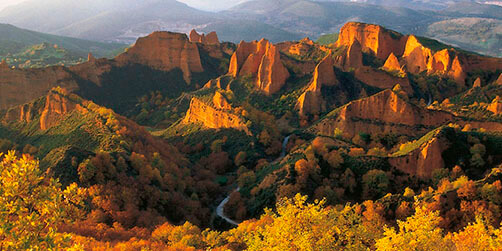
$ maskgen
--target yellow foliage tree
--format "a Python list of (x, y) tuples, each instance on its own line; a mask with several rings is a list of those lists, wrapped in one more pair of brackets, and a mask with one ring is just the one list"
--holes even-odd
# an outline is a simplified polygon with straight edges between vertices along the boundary
[(435, 250), (439, 251), (444, 250), (454, 250), (451, 242), (444, 238), (442, 229), (438, 226), (441, 219), (438, 212), (430, 212), (425, 209), (425, 207), (417, 206), (415, 214), (407, 219), (406, 221), (398, 221), (398, 231), (393, 228), (385, 228), (384, 237), (376, 241), (375, 246), (377, 250), (388, 251), (396, 250), (403, 251), (422, 251)]
[(72, 184), (62, 191), (58, 180), (48, 177), (39, 168), (38, 162), (25, 155), (21, 158), (17, 157), (14, 151), (10, 151), (0, 163), (0, 250), (60, 250), (69, 246), (71, 235), (58, 233), (57, 230), (59, 225), (80, 216), (79, 206), (82, 206), (83, 191), (78, 188), (76, 184)]
[(347, 249), (352, 250), (366, 250), (368, 247), (364, 245), (370, 242), (371, 234), (364, 230), (361, 222), (361, 218), (354, 212), (354, 208), (350, 206), (346, 206), (343, 210), (329, 209), (324, 208), (325, 200), (311, 204), (306, 203), (307, 197), (298, 194), (292, 199), (283, 199), (278, 202), (277, 207), (277, 213), (267, 210), (261, 219), (271, 219), (270, 223), (258, 227), (246, 237), (246, 243), (249, 251), (258, 250), (310, 250), (314, 251)]

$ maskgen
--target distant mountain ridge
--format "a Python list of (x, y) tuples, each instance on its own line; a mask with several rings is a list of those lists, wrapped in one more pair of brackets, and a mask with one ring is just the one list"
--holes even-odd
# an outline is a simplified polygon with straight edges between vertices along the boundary
[[(411, 33), (435, 38), (466, 49), (493, 56), (502, 56), (500, 22), (502, 18), (502, 7), (484, 2), (454, 0), (450, 1), (401, 0), (397, 1), (383, 0), (345, 1), (285, 0), (256, 0), (246, 1), (227, 10), (216, 13), (199, 10), (175, 0), (114, 0), (103, 2), (96, 0), (87, 0), (80, 2), (57, 0), (50, 0), (42, 2), (35, 0), (29, 0), (21, 4), (9, 7), (0, 12), (0, 22), (10, 23), (25, 28), (49, 33), (93, 40), (132, 43), (138, 38), (158, 30), (166, 30), (187, 33), (192, 29), (209, 32), (214, 30), (220, 34), (223, 40), (237, 43), (242, 39), (251, 40), (258, 40), (264, 36), (274, 42), (297, 40), (306, 36), (316, 39), (323, 35), (337, 32), (344, 23), (352, 21), (375, 23), (405, 33)], [(479, 34), (472, 34), (472, 25), (466, 24), (464, 18), (477, 18), (495, 20), (488, 22), (478, 22)], [(456, 28), (453, 35), (445, 35), (453, 32), (449, 28), (438, 24), (442, 22), (454, 22)]]

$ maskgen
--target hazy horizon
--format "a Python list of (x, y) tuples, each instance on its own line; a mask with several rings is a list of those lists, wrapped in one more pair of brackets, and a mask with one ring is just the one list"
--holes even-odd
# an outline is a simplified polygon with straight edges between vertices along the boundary
[[(205, 0), (176, 0), (182, 2), (194, 8), (195, 8), (207, 11), (218, 11), (228, 9), (238, 4), (248, 0), (213, 0), (209, 1)], [(27, 0), (2, 0), (0, 3), (0, 11), (4, 9), (9, 6), (18, 4)]]

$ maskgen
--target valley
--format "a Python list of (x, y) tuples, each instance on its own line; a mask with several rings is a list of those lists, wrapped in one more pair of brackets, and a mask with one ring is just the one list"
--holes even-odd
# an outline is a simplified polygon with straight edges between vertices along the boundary
[[(95, 57), (93, 53), (73, 64), (15, 68), (8, 60), (0, 63), (0, 151), (8, 155), (0, 165), (1, 172), (16, 171), (5, 176), (23, 175), (18, 166), (32, 166), (43, 179), (55, 178), (42, 184), (52, 184), (61, 194), (62, 219), (54, 224), (54, 240), (65, 234), (72, 238), (61, 242), (61, 250), (76, 246), (84, 250), (302, 250), (397, 250), (406, 245), (410, 249), (443, 247), (447, 250), (466, 250), (489, 243), (493, 249), (500, 248), (502, 141), (502, 58), (486, 56), (419, 35), (404, 33), (380, 25), (360, 22), (346, 22), (335, 31), (338, 35), (325, 37), (317, 43), (307, 37), (292, 40), (246, 39), (236, 43), (221, 39), (219, 32), (181, 31), (156, 31), (137, 39), (134, 44), (112, 57)], [(293, 12), (322, 5), (319, 16), (335, 3), (300, 1), (303, 7), (285, 10), (267, 20), (289, 31), (295, 21), (280, 19)], [(299, 22), (297, 29), (304, 29), (321, 21), (312, 17), (311, 23)], [(233, 8), (253, 9), (256, 0)], [(0, 181), (7, 188), (16, 183), (6, 178)], [(169, 27), (150, 22), (152, 29)], [(13, 236), (0, 233), (0, 238), (15, 240)], [(484, 239), (471, 235), (474, 227)], [(131, 39), (140, 34), (133, 30), (127, 37)], [(270, 6), (270, 11), (286, 7)]]

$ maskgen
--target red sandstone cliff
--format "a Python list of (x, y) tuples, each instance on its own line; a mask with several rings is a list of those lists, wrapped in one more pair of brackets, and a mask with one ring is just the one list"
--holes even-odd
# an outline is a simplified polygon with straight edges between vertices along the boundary
[(146, 65), (154, 69), (165, 71), (169, 71), (178, 68), (182, 70), (184, 78), (187, 83), (191, 83), (191, 76), (192, 72), (202, 72), (203, 70), (199, 50), (196, 44), (190, 42), (187, 36), (183, 34), (168, 32), (155, 32), (146, 37), (139, 38), (133, 47), (129, 48), (126, 52), (120, 55), (115, 59), (120, 65), (133, 64), (139, 64)]
[(300, 115), (314, 114), (318, 114), (326, 110), (326, 106), (324, 101), (322, 97), (321, 89), (323, 85), (330, 86), (338, 84), (333, 67), (334, 63), (332, 54), (330, 53), (317, 65), (314, 71), (314, 75), (307, 89), (299, 98), (296, 107), (299, 111)]
[(398, 56), (402, 56), (404, 49), (404, 44), (406, 41), (406, 37), (396, 32), (389, 30), (377, 25), (352, 22), (349, 22), (342, 27), (338, 40), (335, 44), (337, 46), (343, 46), (350, 47), (357, 40), (360, 44), (363, 51), (370, 51), (379, 59), (386, 60), (391, 52)]
[(397, 169), (405, 173), (416, 176), (423, 179), (430, 179), (434, 170), (444, 168), (445, 164), (441, 154), (449, 147), (449, 142), (445, 139), (436, 135), (416, 149), (403, 156), (389, 158), (389, 163)]
[(281, 61), (279, 49), (275, 46), (265, 39), (248, 43), (243, 41), (239, 45), (237, 49), (232, 56), (228, 74), (234, 77), (250, 75), (256, 78), (256, 86), (267, 95), (273, 94), (280, 90), (289, 77), (289, 72)]
[(251, 134), (242, 119), (238, 116), (225, 109), (214, 108), (213, 106), (205, 103), (197, 98), (193, 97), (190, 103), (190, 107), (183, 121), (185, 123), (201, 123), (206, 127), (214, 129), (227, 128), (231, 128), (243, 131), (249, 135)]
[(333, 116), (325, 119), (314, 126), (313, 129), (323, 135), (333, 135), (335, 128), (341, 129), (348, 137), (352, 137), (360, 132), (375, 133), (392, 133), (414, 135), (420, 134), (444, 124), (453, 121), (454, 116), (448, 113), (423, 109), (407, 102), (391, 90), (386, 90), (372, 96), (351, 102), (343, 107)]
[(216, 32), (210, 32), (210, 33), (206, 35), (202, 33), (203, 34), (200, 34), (195, 30), (194, 29), (190, 32), (189, 37), (189, 41), (193, 43), (200, 43), (210, 45), (219, 45), (220, 43), (219, 39)]

